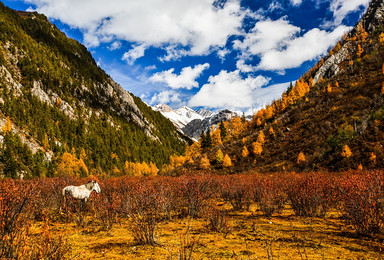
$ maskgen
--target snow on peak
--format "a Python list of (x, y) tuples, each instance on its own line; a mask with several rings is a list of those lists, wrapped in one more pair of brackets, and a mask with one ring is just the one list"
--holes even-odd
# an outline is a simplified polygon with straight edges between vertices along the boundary
[(161, 112), (163, 116), (167, 117), (176, 126), (180, 129), (182, 128), (190, 122), (195, 119), (199, 119), (203, 121), (204, 117), (200, 115), (195, 111), (188, 107), (184, 106), (174, 110), (165, 104), (158, 104), (153, 107), (154, 110), (157, 111)]

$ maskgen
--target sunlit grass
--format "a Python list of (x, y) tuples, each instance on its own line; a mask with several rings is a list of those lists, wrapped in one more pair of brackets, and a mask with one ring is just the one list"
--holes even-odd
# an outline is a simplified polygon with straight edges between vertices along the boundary
[[(87, 218), (87, 225), (81, 229), (74, 223), (52, 223), (52, 235), (64, 234), (72, 249), (72, 256), (76, 259), (186, 259), (190, 256), (194, 259), (229, 259), (233, 258), (242, 259), (378, 259), (383, 256), (383, 236), (358, 236), (352, 228), (345, 225), (341, 215), (337, 212), (328, 213), (325, 218), (311, 218), (297, 217), (289, 206), (284, 209), (283, 213), (269, 218), (264, 218), (253, 204), (248, 212), (237, 212), (229, 210), (230, 205), (224, 204), (220, 208), (227, 211), (229, 223), (229, 227), (226, 233), (213, 232), (209, 227), (209, 222), (204, 217), (196, 219), (184, 218), (175, 218), (169, 221), (162, 221), (159, 225), (156, 232), (157, 244), (153, 246), (136, 244), (130, 232), (130, 219), (122, 219), (108, 231), (101, 231), (89, 214)], [(37, 234), (41, 231), (42, 223), (36, 222), (31, 232)]]

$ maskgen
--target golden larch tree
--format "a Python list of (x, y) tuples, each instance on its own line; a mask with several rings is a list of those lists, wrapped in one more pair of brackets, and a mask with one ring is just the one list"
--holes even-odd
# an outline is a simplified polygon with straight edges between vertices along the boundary
[(224, 155), (221, 149), (219, 149), (216, 154), (216, 161), (218, 164), (222, 164), (223, 163)]
[(265, 140), (265, 135), (263, 131), (261, 130), (259, 133), (257, 140), (257, 142), (261, 143), (259, 144), (264, 144)]
[(242, 150), (242, 157), (244, 158), (248, 157), (249, 153), (248, 149), (245, 145)]
[(344, 145), (342, 149), (341, 156), (345, 158), (348, 158), (352, 156), (352, 152), (348, 145)]
[(263, 150), (263, 146), (262, 143), (261, 143), (258, 141), (252, 143), (253, 152), (255, 155), (259, 155), (261, 154)]
[(200, 163), (200, 167), (203, 169), (207, 170), (210, 169), (211, 165), (209, 160), (206, 154), (204, 154), (201, 159)]
[(299, 165), (305, 162), (306, 160), (305, 154), (302, 152), (300, 152), (297, 158), (297, 164), (299, 164)]
[(1, 128), (4, 134), (12, 130), (12, 124), (11, 120), (9, 116), (7, 116), (5, 124), (1, 127), (3, 128)]
[(227, 168), (230, 167), (234, 166), (232, 165), (232, 161), (229, 155), (227, 154), (225, 154), (223, 161), (223, 166)]

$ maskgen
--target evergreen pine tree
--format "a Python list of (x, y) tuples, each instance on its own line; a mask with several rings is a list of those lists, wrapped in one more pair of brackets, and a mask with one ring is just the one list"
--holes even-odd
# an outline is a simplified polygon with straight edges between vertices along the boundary
[(224, 141), (226, 136), (227, 136), (227, 130), (222, 120), (219, 125), (219, 128), (221, 133), (221, 137), (222, 141)]
[(201, 145), (203, 149), (208, 148), (210, 148), (212, 145), (212, 140), (210, 132), (210, 129), (208, 129), (206, 135), (205, 133), (205, 137), (202, 141), (202, 145)]

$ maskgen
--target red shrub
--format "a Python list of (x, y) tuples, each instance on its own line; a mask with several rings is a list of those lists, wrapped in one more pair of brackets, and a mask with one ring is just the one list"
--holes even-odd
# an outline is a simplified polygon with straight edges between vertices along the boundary
[(220, 177), (221, 181), (221, 196), (224, 200), (229, 202), (232, 206), (234, 210), (245, 210), (243, 209), (249, 210), (252, 200), (252, 191), (254, 187), (253, 178), (255, 177), (251, 175), (230, 175), (226, 176)]
[(290, 174), (286, 177), (289, 178), (286, 191), (292, 207), (296, 215), (309, 217), (314, 216), (323, 218), (330, 208), (335, 205), (339, 197), (338, 184), (338, 179), (326, 173), (306, 173), (304, 174)]
[(384, 210), (383, 206), (384, 192), (384, 173), (381, 171), (376, 171), (374, 172), (366, 172), (363, 174), (357, 174), (345, 176), (342, 186), (343, 188), (344, 212), (347, 218), (347, 222), (354, 226), (358, 233), (366, 234), (373, 233), (384, 233)]
[(258, 203), (260, 209), (266, 217), (271, 217), (275, 213), (281, 213), (287, 200), (287, 196), (284, 190), (284, 182), (282, 178), (278, 176), (260, 176), (253, 181), (254, 189), (254, 201)]
[(180, 185), (180, 193), (184, 203), (187, 209), (187, 214), (194, 218), (198, 217), (211, 202), (210, 200), (216, 196), (217, 190), (217, 184), (212, 176), (208, 175), (190, 175), (188, 176), (183, 176), (179, 177)]
[(25, 245), (25, 237), (29, 223), (28, 223), (30, 208), (30, 202), (37, 194), (36, 187), (29, 182), (24, 181), (8, 180), (0, 180), (0, 258), (17, 259), (21, 256), (23, 248)]

